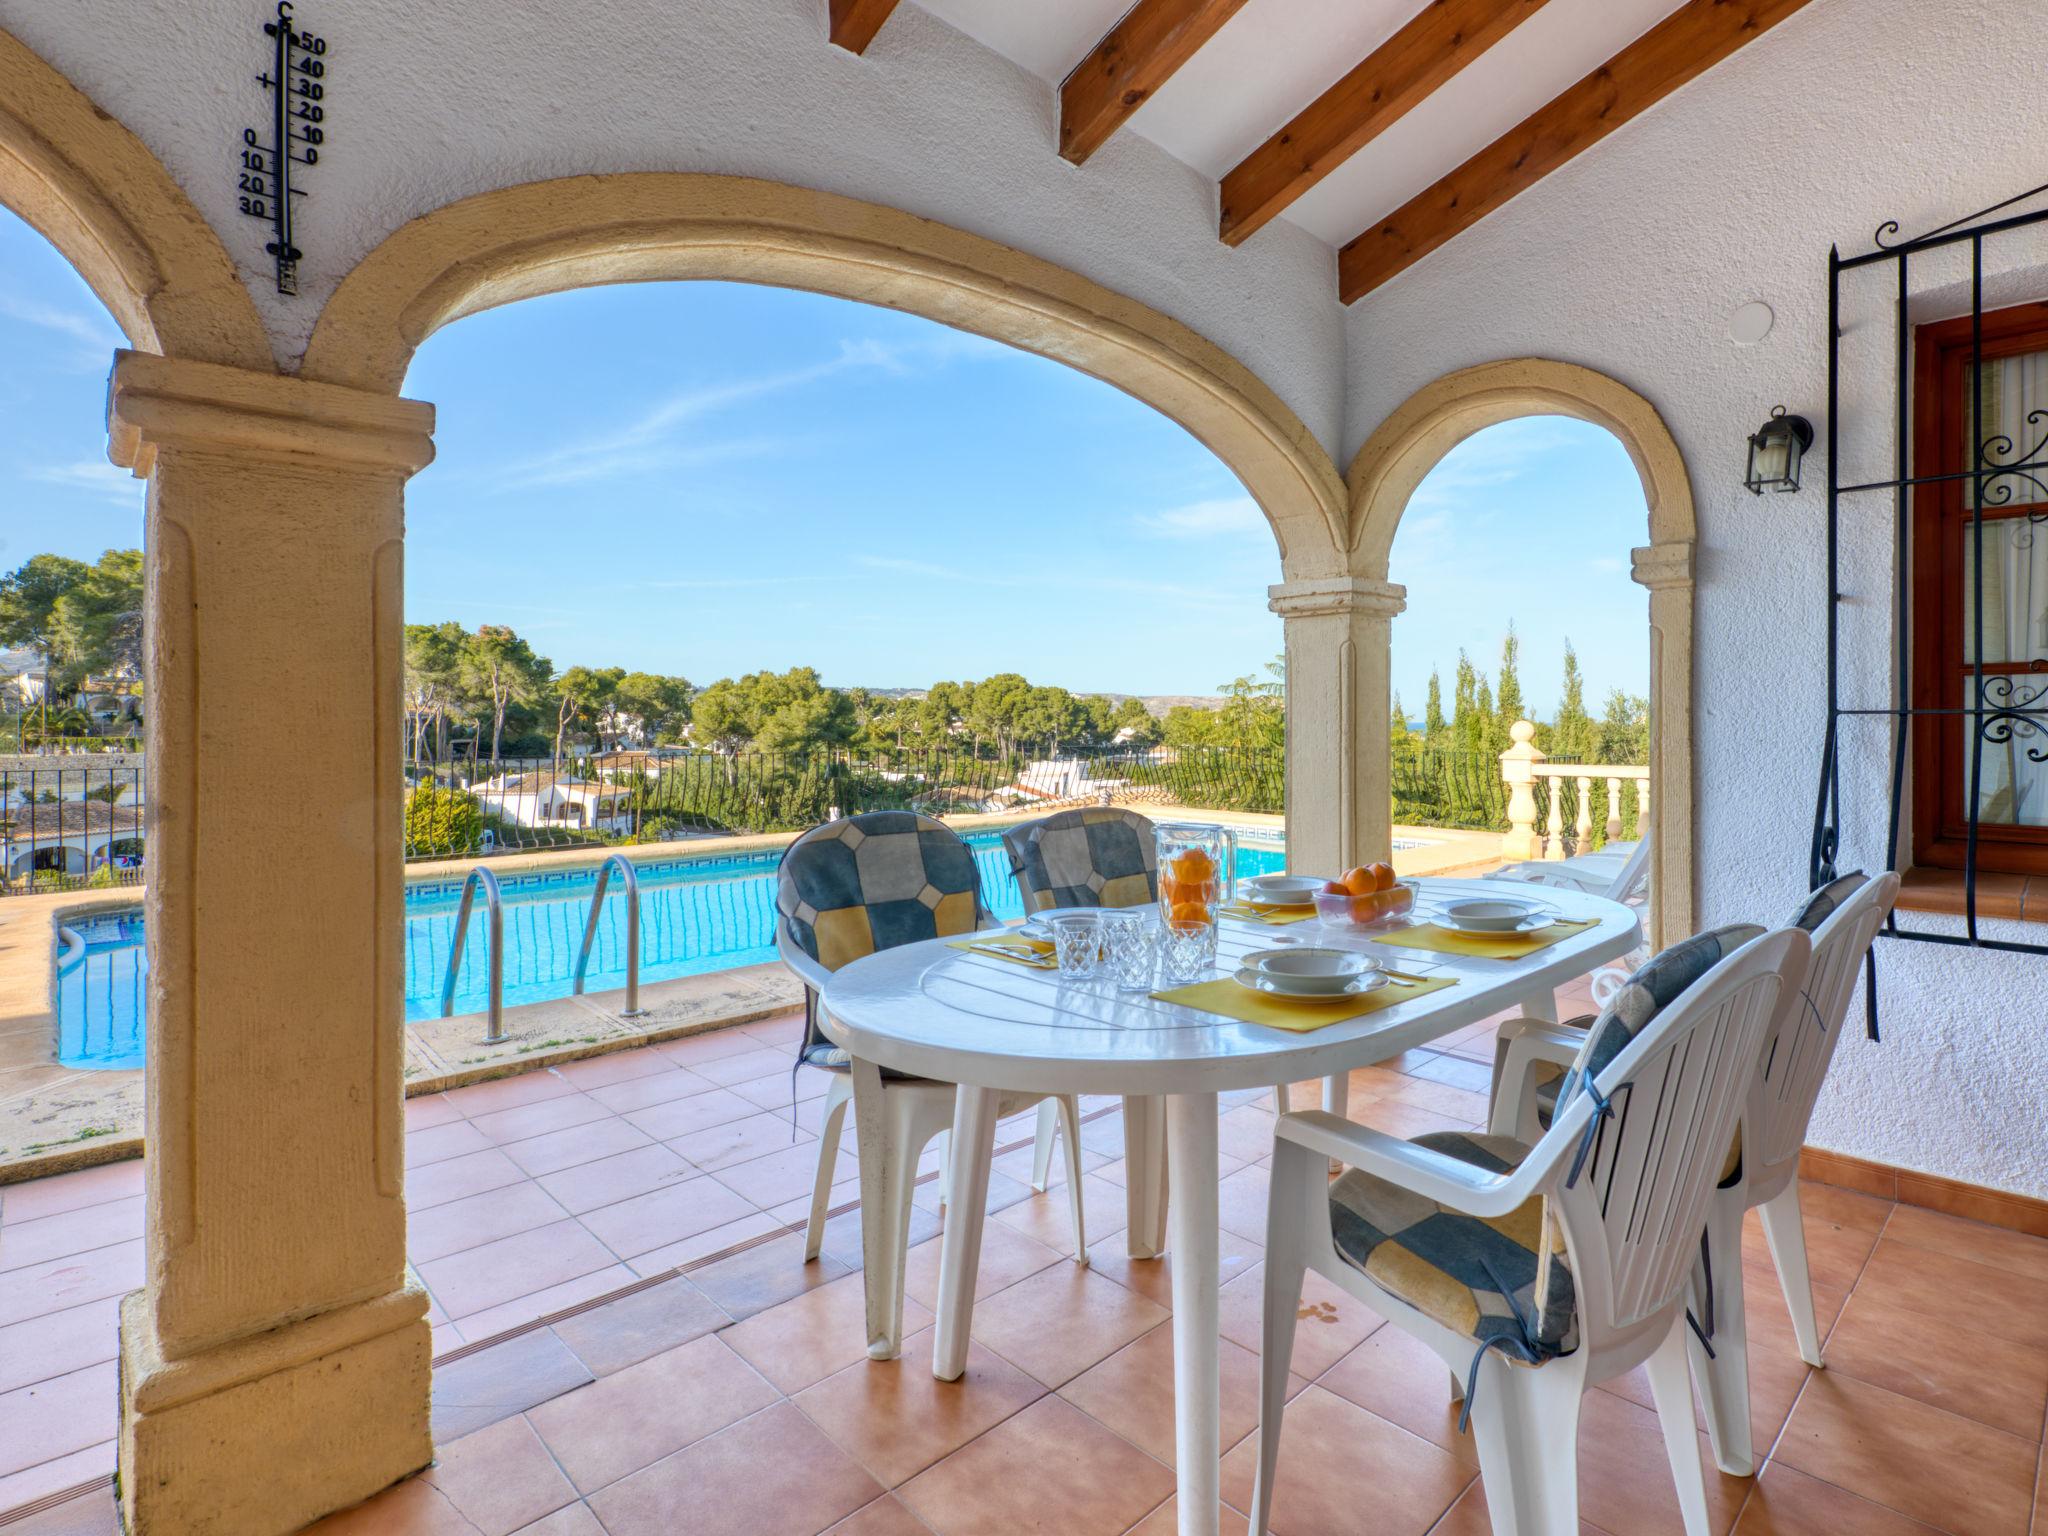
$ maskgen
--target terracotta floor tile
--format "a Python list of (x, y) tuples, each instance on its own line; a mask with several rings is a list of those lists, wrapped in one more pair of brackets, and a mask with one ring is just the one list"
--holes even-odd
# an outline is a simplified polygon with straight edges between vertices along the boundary
[(628, 1259), (755, 1213), (754, 1205), (707, 1176), (699, 1176), (587, 1212), (577, 1219), (618, 1257)]
[(737, 1028), (721, 1028), (657, 1045), (653, 1048), (667, 1058), (687, 1068), (697, 1063), (738, 1055), (762, 1049), (762, 1043)]
[(589, 1500), (610, 1536), (675, 1536), (678, 1510), (717, 1510), (720, 1536), (812, 1536), (874, 1501), (885, 1491), (794, 1407), (784, 1401), (600, 1491)]
[(471, 1119), (573, 1093), (576, 1086), (551, 1070), (541, 1069), (447, 1090), (445, 1096), (465, 1117)]
[[(1307, 1272), (1298, 1309), (1291, 1369), (1313, 1382), (1385, 1323), (1379, 1315), (1322, 1277)], [(1221, 1288), (1221, 1335), (1257, 1354), (1262, 1344), (1263, 1262)]]
[(824, 1098), (829, 1090), (829, 1076), (824, 1072), (806, 1069), (791, 1076), (788, 1069), (791, 1058), (784, 1057), (781, 1069), (761, 1077), (728, 1085), (728, 1091), (747, 1100), (763, 1110), (789, 1110), (793, 1105)]
[(1073, 1264), (1058, 1264), (1045, 1269), (975, 1305), (972, 1336), (1049, 1387), (1059, 1387), (1167, 1319), (1167, 1310), (1124, 1287)]
[(450, 1318), (460, 1322), (465, 1316), (615, 1264), (616, 1256), (572, 1218), (493, 1241), (416, 1267)]
[(0, 1326), (124, 1293), (143, 1284), (143, 1244), (139, 1239), (0, 1274)]
[(1442, 1083), (1486, 1097), (1490, 1092), (1492, 1074), (1489, 1067), (1461, 1058), (1434, 1051), (1421, 1052), (1421, 1059), (1399, 1069), (1413, 1076)]
[[(1852, 1378), (1823, 1370), (1808, 1383), (1774, 1452), (1775, 1460), (1898, 1511), (1963, 1536), (2026, 1536), (2040, 1446)], [(1956, 1470), (1969, 1468), (1970, 1497), (1957, 1500)]]
[[(710, 1176), (754, 1205), (765, 1209), (785, 1201), (809, 1197), (815, 1184), (820, 1146), (816, 1138), (807, 1138), (794, 1145), (789, 1144), (790, 1124), (764, 1116), (780, 1132), (781, 1144), (778, 1149), (721, 1167)], [(848, 1154), (841, 1150), (834, 1167), (834, 1183), (857, 1177), (859, 1164)]]
[(407, 1256), (416, 1266), (478, 1245), (563, 1220), (567, 1214), (537, 1183), (520, 1182), (492, 1191), (439, 1205), (408, 1217)]
[[(1477, 1089), (1378, 1068), (1369, 1068), (1353, 1074), (1352, 1101), (1358, 1102), (1362, 1093), (1375, 1100), (1397, 1102), (1418, 1110), (1430, 1111), (1454, 1121), (1475, 1124), (1486, 1120), (1490, 1106), (1484, 1084)], [(1456, 1066), (1444, 1070), (1457, 1071)]]
[(654, 1104), (642, 1109), (625, 1112), (623, 1118), (656, 1140), (667, 1141), (708, 1127), (751, 1116), (759, 1112), (759, 1106), (724, 1089), (711, 1089), (704, 1092)]
[(107, 1361), (0, 1394), (0, 1475), (10, 1474), (95, 1446), (112, 1438), (119, 1428), (118, 1368), (113, 1361)]
[[(1318, 1387), (1310, 1386), (1291, 1401), (1285, 1414), (1274, 1492), (1272, 1529), (1276, 1536), (1336, 1536), (1361, 1529), (1361, 1509), (1370, 1507), (1374, 1536), (1419, 1536), (1430, 1529), (1471, 1480), (1471, 1471), (1439, 1448)], [(1235, 1508), (1249, 1506), (1257, 1458), (1257, 1438), (1247, 1437), (1223, 1459), (1221, 1493)]]
[(1861, 1286), (1852, 1296), (1826, 1341), (1825, 1356), (1829, 1369), (2038, 1442), (2048, 1404), (2048, 1348), (2020, 1343), (1976, 1329), (1981, 1322), (1997, 1328), (1999, 1320), (1961, 1311), (1942, 1318), (1904, 1306), (1895, 1292)]
[(818, 1148), (815, 1134), (794, 1128), (788, 1119), (762, 1112), (668, 1140), (667, 1146), (703, 1170), (715, 1171), (756, 1158), (808, 1145), (814, 1165)]
[(0, 1328), (0, 1393), (4, 1393), (118, 1357), (119, 1297), (106, 1298)]
[[(1176, 1465), (1175, 1434), (1174, 1359), (1171, 1323), (1163, 1323), (1059, 1388), (1061, 1396), (1168, 1466)], [(1219, 1456), (1257, 1427), (1260, 1372), (1258, 1357), (1225, 1339), (1219, 1342), (1221, 1429), (1217, 1451)], [(1301, 1378), (1290, 1379), (1290, 1394), (1307, 1385)]]
[(1351, 1120), (1387, 1134), (1405, 1139), (1447, 1130), (1470, 1130), (1480, 1122), (1476, 1119), (1466, 1120), (1432, 1109), (1405, 1103), (1397, 1098), (1369, 1100), (1361, 1104), (1354, 1100), (1349, 1115)]
[(556, 1333), (599, 1378), (679, 1346), (727, 1325), (730, 1319), (686, 1278), (677, 1277), (553, 1325)]
[(690, 1070), (711, 1083), (726, 1086), (773, 1077), (789, 1078), (794, 1062), (792, 1056), (770, 1048), (758, 1041), (749, 1039), (749, 1050), (691, 1064)]
[(1896, 1208), (1885, 1232), (1888, 1239), (1912, 1246), (1933, 1250), (2037, 1279), (2048, 1280), (2048, 1240), (1917, 1207), (1901, 1205)]
[(307, 1526), (300, 1536), (474, 1536), (476, 1529), (457, 1509), (450, 1498), (423, 1477), (414, 1477), (381, 1492), (368, 1501)]
[[(765, 1213), (755, 1212), (736, 1220), (677, 1241), (633, 1258), (629, 1264), (641, 1276), (651, 1276), (696, 1263), (744, 1241), (782, 1230), (785, 1224)], [(849, 1265), (829, 1261), (826, 1275), (828, 1279), (847, 1272)], [(776, 1299), (781, 1299), (803, 1288), (778, 1292)], [(764, 1300), (759, 1305), (771, 1304)]]
[[(1066, 1254), (1073, 1253), (1073, 1234), (1068, 1193), (1062, 1183), (1043, 1193), (1027, 1193), (1025, 1198), (992, 1213), (992, 1219), (1004, 1223), (1047, 1246)], [(1126, 1190), (1094, 1174), (1084, 1173), (1082, 1182), (1084, 1223), (1088, 1242), (1123, 1232), (1126, 1227)]]
[(469, 1124), (495, 1144), (502, 1146), (609, 1117), (609, 1111), (601, 1104), (565, 1085), (565, 1092), (552, 1097), (470, 1118)]
[(436, 1162), (481, 1151), (491, 1146), (491, 1141), (465, 1119), (410, 1132), (405, 1135), (405, 1161), (408, 1169), (421, 1168)]
[[(1027, 1200), (1046, 1200), (1024, 1183), (992, 1170), (989, 1183), (987, 1206), (988, 1213), (993, 1216)], [(936, 1179), (917, 1185), (912, 1202), (917, 1208), (934, 1213), (938, 1212), (944, 1192), (943, 1186)], [(1046, 1212), (1033, 1212), (1029, 1225), (1033, 1227), (1052, 1219), (1049, 1207)], [(1066, 1234), (1066, 1241), (1071, 1243), (1071, 1228), (1062, 1215), (1062, 1229)], [(1065, 1212), (1065, 1196), (1061, 1193), (1058, 1211)], [(1090, 1241), (1096, 1235), (1091, 1230)]]
[[(898, 1497), (939, 1536), (1007, 1536), (1031, 1528), (1064, 1536), (1119, 1536), (1173, 1491), (1171, 1471), (1058, 1397), (1047, 1395), (900, 1488)], [(1019, 1489), (1029, 1489), (1031, 1526), (1020, 1525), (1016, 1495)]]
[(463, 1118), (459, 1109), (441, 1092), (407, 1098), (404, 1105), (405, 1130), (409, 1131), (429, 1128)]
[(462, 1317), (459, 1321), (459, 1331), (466, 1342), (479, 1342), (561, 1310), (567, 1309), (635, 1283), (641, 1277), (624, 1265), (614, 1264)]
[(0, 1229), (0, 1273), (81, 1254), (142, 1237), (143, 1199), (138, 1195), (74, 1208), (63, 1212), (26, 1220), (8, 1220)]
[(892, 1495), (885, 1496), (831, 1527), (825, 1536), (931, 1536), (930, 1528), (917, 1519)]
[(1900, 1208), (1893, 1202), (1839, 1186), (1802, 1179), (1799, 1183), (1802, 1209), (1804, 1214), (1845, 1226), (1882, 1230)]
[(1798, 1471), (1779, 1461), (1765, 1466), (1734, 1529), (1735, 1536), (1936, 1536), (1936, 1528), (1868, 1501)]
[[(1130, 1529), (1128, 1536), (1178, 1536), (1178, 1512), (1177, 1497), (1172, 1497)], [(1227, 1536), (1236, 1536), (1238, 1529), (1246, 1525), (1247, 1515), (1219, 1501), (1219, 1529)]]
[(970, 1346), (967, 1369), (956, 1382), (940, 1382), (931, 1372), (932, 1330), (926, 1329), (906, 1340), (901, 1357), (890, 1361), (862, 1360), (797, 1393), (793, 1401), (835, 1442), (887, 1487), (896, 1487), (1044, 1395), (1044, 1386), (979, 1346)]
[(441, 1204), (519, 1182), (526, 1176), (500, 1149), (489, 1148), (421, 1166), (408, 1166), (405, 1183), (408, 1212), (412, 1215)]
[[(986, 1297), (1056, 1263), (1072, 1262), (1070, 1256), (1028, 1237), (1001, 1222), (985, 1223), (975, 1289), (976, 1298)], [(936, 1308), (943, 1238), (931, 1238), (910, 1248), (906, 1265), (906, 1293), (928, 1308)], [(1103, 1240), (1122, 1252), (1122, 1237)]]
[(588, 1495), (779, 1400), (776, 1391), (717, 1337), (707, 1336), (637, 1363), (528, 1411), (528, 1418), (579, 1492)]
[[(1442, 1521), (1431, 1531), (1430, 1536), (1493, 1536), (1494, 1529), (1486, 1503), (1483, 1481), (1475, 1479), (1447, 1513)], [(1581, 1536), (1610, 1536), (1581, 1517), (1579, 1525)]]
[(660, 1144), (643, 1142), (643, 1145), (539, 1177), (537, 1183), (569, 1213), (578, 1215), (690, 1179), (698, 1172), (688, 1161)]
[(580, 1503), (571, 1504), (516, 1532), (513, 1536), (606, 1536), (601, 1523), (587, 1505)]
[(735, 1319), (745, 1319), (851, 1273), (850, 1266), (827, 1254), (808, 1264), (802, 1261), (804, 1241), (802, 1234), (794, 1234), (760, 1245), (691, 1272), (689, 1278), (715, 1303)]
[(1270, 1168), (1251, 1163), (1222, 1180), (1219, 1190), (1219, 1218), (1223, 1229), (1262, 1244), (1266, 1238), (1268, 1197), (1271, 1179)]
[(654, 1053), (648, 1053), (659, 1065), (653, 1072), (584, 1088), (587, 1096), (619, 1115), (712, 1091), (716, 1085)]
[(1944, 1253), (1900, 1243), (1887, 1237), (1878, 1243), (1858, 1287), (1859, 1291), (1935, 1317), (1973, 1317), (1985, 1331), (2033, 1346), (2048, 1347), (2048, 1279), (2038, 1279)]
[(484, 1536), (507, 1536), (572, 1502), (576, 1493), (525, 1417), (513, 1417), (437, 1447), (435, 1464), (420, 1475), (449, 1498), (460, 1512)]
[(139, 1157), (0, 1187), (0, 1223), (26, 1222), (89, 1206), (141, 1194), (144, 1181), (144, 1162)]
[(622, 1119), (608, 1115), (602, 1119), (510, 1143), (503, 1148), (507, 1156), (529, 1176), (538, 1177), (654, 1144), (654, 1139)]
[[(1035, 1163), (1035, 1152), (1031, 1144), (1033, 1128), (1028, 1122), (1015, 1136), (1005, 1137), (999, 1134), (997, 1146), (1011, 1145), (1013, 1149), (996, 1155), (991, 1164), (993, 1172), (1029, 1186)], [(1063, 1186), (1066, 1178), (1064, 1145), (1056, 1143), (1054, 1157), (1048, 1171), (1048, 1188)], [(1096, 1151), (1084, 1142), (1081, 1160), (1084, 1175), (1104, 1165), (1118, 1154)], [(927, 1149), (924, 1167), (935, 1168), (936, 1146)]]
[[(821, 1252), (852, 1268), (860, 1268), (863, 1262), (861, 1212), (855, 1209), (828, 1219), (824, 1229)], [(941, 1222), (937, 1216), (912, 1206), (907, 1240), (912, 1252), (941, 1234)], [(803, 1199), (778, 1207), (771, 1213), (792, 1224), (805, 1224), (808, 1220), (808, 1199)], [(834, 1186), (831, 1197), (834, 1207), (859, 1197), (857, 1179)]]
[(801, 1011), (794, 1010), (740, 1025), (741, 1033), (784, 1049), (792, 1050), (805, 1036), (805, 1022)]
[[(785, 1394), (797, 1392), (867, 1357), (863, 1279), (857, 1274), (839, 1278), (737, 1323), (719, 1336)], [(913, 1300), (905, 1300), (903, 1331), (907, 1339), (932, 1321), (930, 1312)]]
[[(12, 1474), (0, 1474), (0, 1510), (10, 1510), (68, 1490), (94, 1479), (111, 1479), (115, 1471), (117, 1446), (115, 1440), (110, 1440)], [(17, 1526), (8, 1526), (8, 1536), (25, 1536)]]
[(1398, 1328), (1384, 1325), (1319, 1378), (1316, 1384), (1440, 1447), (1475, 1473), (1479, 1465), (1471, 1434), (1458, 1433), (1459, 1405), (1452, 1399), (1450, 1370), (1432, 1350)]
[[(1580, 1411), (1578, 1464), (1581, 1516), (1603, 1530), (1633, 1536), (1684, 1536), (1676, 1490), (1658, 1416), (1650, 1409), (1599, 1389), (1585, 1394)], [(1717, 1536), (1728, 1531), (1749, 1491), (1751, 1480), (1728, 1477), (1715, 1467), (1705, 1435), (1695, 1435), (1708, 1500), (1709, 1528)]]
[[(1817, 1211), (1803, 1211), (1809, 1266), (1814, 1285), (1845, 1290), (1856, 1283), (1878, 1239), (1878, 1229), (1865, 1225), (1849, 1225)], [(1758, 1215), (1753, 1209), (1746, 1218), (1744, 1233), (1744, 1264), (1762, 1274), (1775, 1274)]]
[[(1120, 1284), (1170, 1311), (1172, 1307), (1172, 1256), (1170, 1252), (1156, 1259), (1140, 1260), (1128, 1257), (1126, 1235), (1122, 1233), (1090, 1243), (1090, 1263), (1095, 1272)], [(1259, 1264), (1264, 1256), (1261, 1244), (1224, 1229), (1219, 1234), (1219, 1284), (1227, 1284)]]
[(639, 1048), (617, 1051), (559, 1064), (553, 1069), (556, 1075), (582, 1091), (679, 1070), (670, 1059), (653, 1049)]
[(433, 1428), (437, 1442), (448, 1443), (546, 1402), (591, 1380), (591, 1373), (551, 1331), (542, 1328), (436, 1369), (433, 1376)]

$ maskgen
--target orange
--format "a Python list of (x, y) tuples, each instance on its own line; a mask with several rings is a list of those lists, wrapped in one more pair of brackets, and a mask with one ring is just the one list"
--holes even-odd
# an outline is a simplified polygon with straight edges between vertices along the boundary
[(1349, 893), (1355, 896), (1371, 895), (1378, 888), (1377, 880), (1369, 867), (1360, 866), (1348, 869), (1339, 882)]
[(1208, 926), (1211, 920), (1210, 914), (1206, 905), (1198, 901), (1189, 901), (1174, 905), (1169, 912), (1169, 921), (1176, 925)]
[(1198, 882), (1213, 878), (1217, 867), (1215, 861), (1205, 850), (1198, 848), (1186, 848), (1175, 854), (1170, 863), (1173, 877), (1182, 881)]
[(1373, 880), (1373, 890), (1380, 892), (1391, 890), (1395, 884), (1395, 873), (1390, 863), (1376, 862), (1366, 867)]

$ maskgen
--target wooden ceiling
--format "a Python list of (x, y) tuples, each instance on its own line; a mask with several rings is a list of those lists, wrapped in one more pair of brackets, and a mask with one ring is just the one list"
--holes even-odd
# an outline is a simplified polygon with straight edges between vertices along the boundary
[[(1037, 72), (1072, 57), (1072, 28), (1093, 26), (1093, 41), (1059, 80), (1058, 154), (1080, 166), (1137, 116), (1137, 127), (1219, 182), (1219, 239), (1237, 246), (1292, 209), (1301, 225), (1338, 244), (1339, 293), (1348, 304), (1388, 281), (1802, 7), (1805, 0), (1137, 0), (1001, 0), (919, 0), (920, 5)], [(857, 53), (867, 49), (899, 0), (828, 0), (831, 42)], [(1443, 126), (1453, 121), (1463, 135), (1532, 101), (1541, 102), (1469, 154)], [(1420, 190), (1401, 195), (1446, 149), (1458, 156)], [(1261, 112), (1270, 114), (1241, 152), (1228, 149)], [(1317, 77), (1330, 83), (1289, 100), (1274, 95)], [(1161, 93), (1183, 71), (1192, 78), (1183, 93)], [(1340, 49), (1371, 42), (1353, 64)]]

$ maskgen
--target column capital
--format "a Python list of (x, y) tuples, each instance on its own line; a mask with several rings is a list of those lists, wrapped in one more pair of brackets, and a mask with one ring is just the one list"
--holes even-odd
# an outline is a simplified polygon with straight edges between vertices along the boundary
[(1361, 577), (1332, 577), (1290, 581), (1268, 586), (1269, 609), (1285, 618), (1297, 618), (1352, 615), (1390, 619), (1405, 610), (1405, 586)]
[(1694, 584), (1694, 540), (1683, 539), (1660, 542), (1631, 550), (1632, 580), (1650, 590), (1690, 587)]
[(123, 350), (118, 353), (108, 389), (109, 457), (116, 464), (148, 477), (159, 447), (250, 455), (301, 465), (333, 465), (409, 476), (432, 461), (434, 413), (432, 405), (348, 387), (222, 365)]

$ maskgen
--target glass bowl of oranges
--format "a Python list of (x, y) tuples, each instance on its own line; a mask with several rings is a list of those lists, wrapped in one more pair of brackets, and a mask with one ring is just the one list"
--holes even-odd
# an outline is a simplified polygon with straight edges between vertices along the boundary
[(1325, 926), (1357, 929), (1392, 926), (1414, 909), (1416, 894), (1415, 882), (1398, 880), (1390, 863), (1378, 862), (1349, 870), (1339, 879), (1328, 881), (1313, 899), (1320, 917)]

